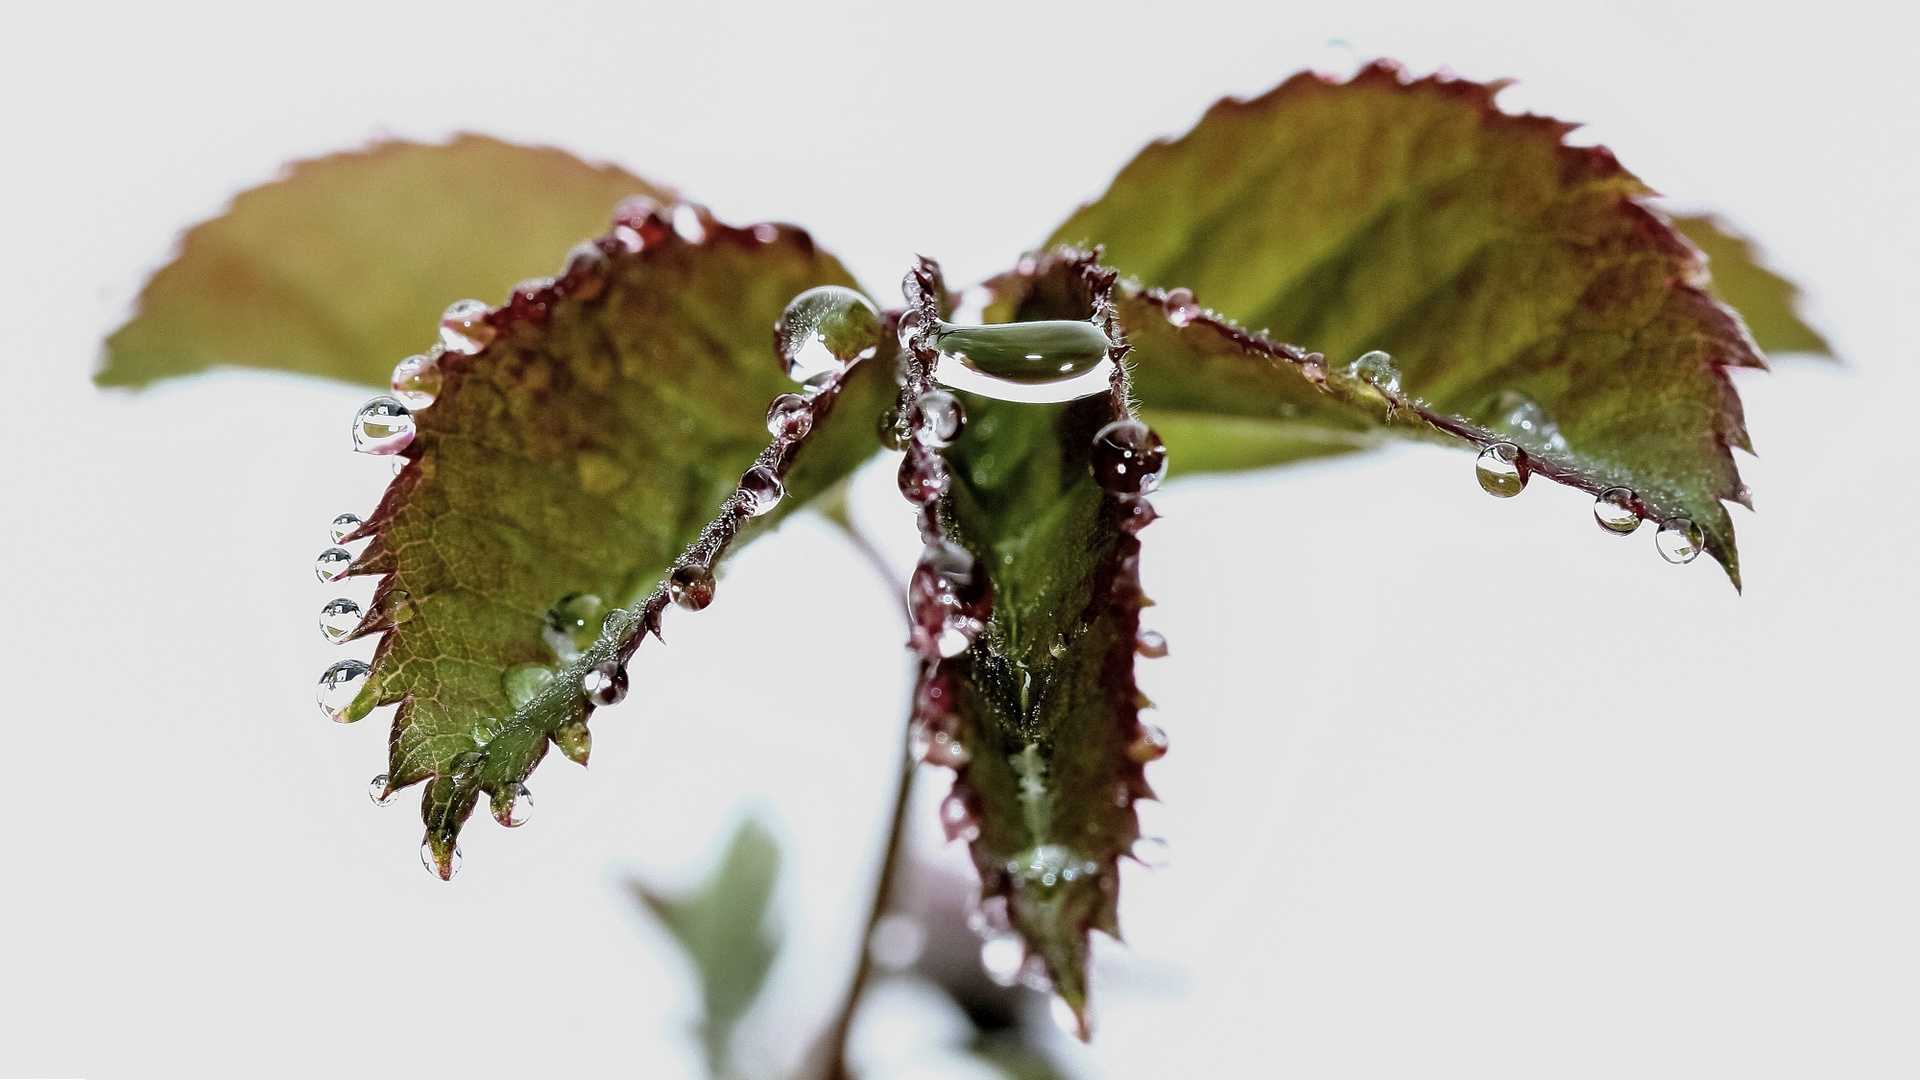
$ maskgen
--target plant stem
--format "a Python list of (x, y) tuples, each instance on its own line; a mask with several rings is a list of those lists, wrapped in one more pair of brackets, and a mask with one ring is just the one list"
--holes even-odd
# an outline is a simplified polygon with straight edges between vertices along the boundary
[(846, 1068), (846, 1043), (854, 1013), (872, 975), (870, 943), (877, 925), (887, 914), (904, 850), (905, 822), (917, 765), (903, 746), (900, 773), (885, 853), (875, 886), (869, 915), (859, 942), (856, 968), (837, 1016), (825, 1034), (826, 1066), (822, 1074), (828, 1080), (849, 1080), (851, 1075)]

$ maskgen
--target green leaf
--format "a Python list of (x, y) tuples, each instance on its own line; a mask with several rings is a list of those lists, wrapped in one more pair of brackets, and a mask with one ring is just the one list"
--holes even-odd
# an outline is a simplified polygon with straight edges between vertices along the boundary
[(590, 165), (560, 150), (519, 146), (476, 135), (462, 135), (441, 146), (393, 141), (291, 165), (283, 178), (238, 195), (229, 211), (184, 233), (178, 256), (153, 276), (141, 294), (136, 316), (108, 339), (96, 381), (102, 386), (137, 386), (218, 366), (269, 367), (384, 387), (396, 362), (431, 345), (440, 311), (459, 297), (502, 297), (518, 280), (554, 272), (557, 258), (576, 240), (604, 229), (610, 207), (627, 195), (667, 197), (669, 193), (612, 165)]
[[(1351, 413), (1314, 400), (1296, 361), (1275, 363), (1274, 342), (1292, 341), (1324, 354), (1335, 373), (1372, 349), (1390, 353), (1408, 412), (1451, 419), (1468, 445), (1522, 409), (1553, 425), (1564, 443), (1508, 434), (1559, 478), (1633, 489), (1642, 516), (1690, 518), (1737, 586), (1738, 564), (1725, 499), (1746, 500), (1729, 448), (1751, 449), (1727, 366), (1764, 366), (1738, 319), (1708, 295), (1699, 253), (1643, 203), (1650, 191), (1603, 148), (1565, 145), (1571, 126), (1545, 117), (1505, 115), (1492, 102), (1499, 88), (1436, 76), (1409, 82), (1391, 65), (1375, 64), (1344, 84), (1303, 73), (1253, 101), (1223, 100), (1180, 140), (1150, 146), (1122, 170), (1107, 193), (1060, 226), (1054, 243), (1103, 245), (1103, 259), (1151, 288), (1191, 290), (1191, 295), (1136, 291), (1120, 303), (1122, 324), (1136, 351), (1135, 391), (1166, 435), (1175, 467), (1252, 467), (1367, 444)], [(1201, 314), (1203, 304), (1224, 316), (1191, 333), (1172, 333), (1157, 324)], [(1426, 438), (1428, 424), (1399, 428)]]
[(1833, 357), (1830, 346), (1820, 334), (1805, 323), (1798, 314), (1802, 294), (1796, 285), (1767, 267), (1756, 245), (1715, 215), (1673, 215), (1671, 223), (1707, 256), (1712, 277), (1707, 286), (1710, 293), (1739, 312), (1759, 347), (1769, 353), (1802, 353)]
[[(768, 402), (799, 388), (784, 375), (771, 347), (772, 326), (791, 296), (816, 285), (850, 283), (845, 271), (798, 229), (766, 225), (734, 230), (699, 214), (697, 242), (677, 234), (663, 211), (624, 223), (598, 243), (607, 258), (601, 269), (568, 275), (559, 289), (517, 294), (485, 324), (498, 337), (475, 355), (448, 352), (438, 360), (445, 381), (437, 401), (419, 411), (408, 463), (358, 535), (373, 538), (351, 570), (382, 577), (360, 634), (383, 633), (370, 677), (339, 719), (356, 720), (379, 704), (399, 703), (389, 743), (389, 790), (429, 780), (421, 806), (433, 863), (448, 877), (459, 829), (483, 793), (504, 819), (519, 787), (552, 742), (584, 764), (590, 745), (583, 680), (597, 669), (624, 683), (624, 663), (648, 631), (658, 633), (673, 570), (691, 607), (736, 536), (754, 534), (843, 477), (876, 449), (875, 420), (891, 399), (890, 350), (804, 401), (806, 437), (768, 439)], [(755, 518), (736, 486), (755, 466), (779, 473), (788, 492), (771, 513)]]
[(768, 916), (781, 862), (780, 846), (767, 828), (750, 817), (740, 823), (712, 876), (689, 895), (677, 898), (665, 896), (637, 880), (627, 883), (634, 897), (654, 914), (678, 940), (698, 974), (703, 992), (704, 1015), (698, 1028), (710, 1076), (724, 1080), (737, 1075), (731, 1060), (732, 1033), (759, 993), (780, 947), (779, 932)]
[[(1151, 796), (1141, 768), (1165, 743), (1138, 722), (1139, 700), (1132, 673), (1140, 603), (1136, 538), (1124, 525), (1146, 502), (1107, 493), (1089, 467), (1097, 431), (1126, 415), (1123, 391), (1057, 404), (1021, 404), (960, 392), (967, 419), (956, 441), (941, 452), (951, 479), (934, 520), (939, 536), (966, 549), (991, 582), (991, 616), (969, 648), (944, 660), (931, 655), (919, 691), (915, 723), (929, 761), (957, 767), (949, 808), (964, 808), (971, 825), (970, 849), (988, 903), (1006, 903), (1006, 916), (1070, 1007), (1084, 1016), (1089, 929), (1117, 936), (1118, 862), (1139, 836), (1133, 801)], [(993, 312), (993, 321), (1083, 320), (1103, 311), (1111, 281), (1088, 258), (1061, 271), (1074, 286), (1015, 310)], [(938, 273), (928, 264), (919, 271), (908, 304), (931, 325)], [(911, 590), (917, 637), (925, 653), (936, 628), (921, 622), (929, 565), (924, 561)], [(908, 395), (931, 389), (922, 357)], [(946, 817), (956, 835), (959, 814)]]

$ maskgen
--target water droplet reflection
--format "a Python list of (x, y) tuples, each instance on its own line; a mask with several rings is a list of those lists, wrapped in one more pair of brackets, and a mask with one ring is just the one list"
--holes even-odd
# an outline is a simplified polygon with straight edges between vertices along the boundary
[(1597, 523), (1608, 532), (1619, 535), (1631, 534), (1639, 527), (1641, 519), (1633, 506), (1636, 496), (1631, 489), (1623, 487), (1612, 487), (1597, 496), (1594, 505), (1594, 513)]
[(1480, 486), (1489, 494), (1502, 498), (1517, 496), (1526, 486), (1529, 474), (1525, 453), (1515, 443), (1499, 442), (1482, 449), (1476, 462), (1476, 478)]
[(1655, 535), (1656, 547), (1663, 559), (1673, 564), (1680, 565), (1692, 562), (1703, 551), (1704, 541), (1703, 530), (1687, 517), (1676, 517), (1662, 523)]

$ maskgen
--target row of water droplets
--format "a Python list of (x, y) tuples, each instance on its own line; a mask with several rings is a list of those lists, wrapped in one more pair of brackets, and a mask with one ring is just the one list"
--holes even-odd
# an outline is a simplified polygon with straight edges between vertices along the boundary
[[(1489, 423), (1495, 430), (1525, 439), (1549, 453), (1564, 453), (1569, 445), (1557, 425), (1540, 405), (1515, 392), (1507, 391), (1495, 403)], [(1512, 498), (1523, 492), (1536, 466), (1526, 450), (1515, 441), (1503, 440), (1484, 446), (1475, 462), (1475, 476), (1481, 488), (1497, 498)], [(1614, 486), (1599, 492), (1592, 507), (1597, 525), (1611, 535), (1630, 535), (1639, 528), (1641, 499), (1630, 487)], [(1655, 532), (1655, 546), (1662, 559), (1677, 565), (1693, 562), (1704, 549), (1704, 532), (1694, 521), (1682, 515), (1663, 520)], [(1387, 396), (1390, 404), (1397, 404), (1401, 394), (1401, 377), (1389, 354), (1376, 350), (1365, 353), (1346, 367), (1346, 376), (1366, 382)]]

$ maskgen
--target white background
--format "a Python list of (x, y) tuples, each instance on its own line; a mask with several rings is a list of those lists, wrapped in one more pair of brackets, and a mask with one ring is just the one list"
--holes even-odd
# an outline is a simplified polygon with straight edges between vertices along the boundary
[[(369, 509), (386, 473), (346, 451), (346, 417), (363, 392), (260, 374), (217, 374), (140, 395), (98, 393), (87, 380), (99, 346), (179, 231), (294, 159), (394, 135), (432, 139), (460, 129), (560, 145), (679, 186), (729, 220), (797, 220), (887, 296), (913, 251), (941, 257), (955, 282), (990, 274), (1041, 238), (1149, 138), (1180, 132), (1219, 95), (1259, 92), (1301, 66), (1350, 67), (1331, 37), (1425, 70), (1520, 78), (1505, 103), (1571, 118), (1679, 204), (1723, 209), (1809, 289), (1812, 315), (1848, 359), (1844, 369), (1792, 358), (1740, 381), (1761, 459), (1741, 459), (1760, 513), (1735, 510), (1749, 589), (1738, 597), (1707, 560), (1680, 570), (1593, 527), (1583, 496), (1541, 485), (1510, 502), (1479, 494), (1466, 456), (1425, 449), (1168, 490), (1143, 565), (1173, 656), (1143, 670), (1174, 752), (1152, 770), (1174, 865), (1127, 875), (1122, 913), (1133, 952), (1102, 948), (1101, 1033), (1080, 1066), (1114, 1077), (1893, 1077), (1920, 1074), (1920, 733), (1912, 700), (1914, 495), (1915, 17), (1888, 4), (1004, 4), (1000, 5), (8, 5), (0, 22), (0, 343), (7, 410), (0, 730), (0, 1076), (693, 1076), (691, 976), (659, 931), (629, 912), (614, 886), (629, 869), (690, 881), (718, 832), (750, 805), (777, 816), (788, 850), (789, 946), (743, 1044), (766, 1074), (797, 1057), (846, 975), (879, 831), (904, 688), (898, 628), (876, 581), (828, 530), (804, 516), (736, 560), (716, 607), (641, 652), (631, 701), (599, 722), (591, 771), (553, 757), (532, 779), (538, 816), (515, 834), (476, 819), (452, 887), (420, 870), (413, 799), (376, 811), (363, 787), (384, 761), (380, 724), (328, 725), (310, 703), (314, 677), (336, 654), (319, 640), (311, 561), (335, 512)], [(896, 529), (897, 503), (873, 474), (861, 513)]]

